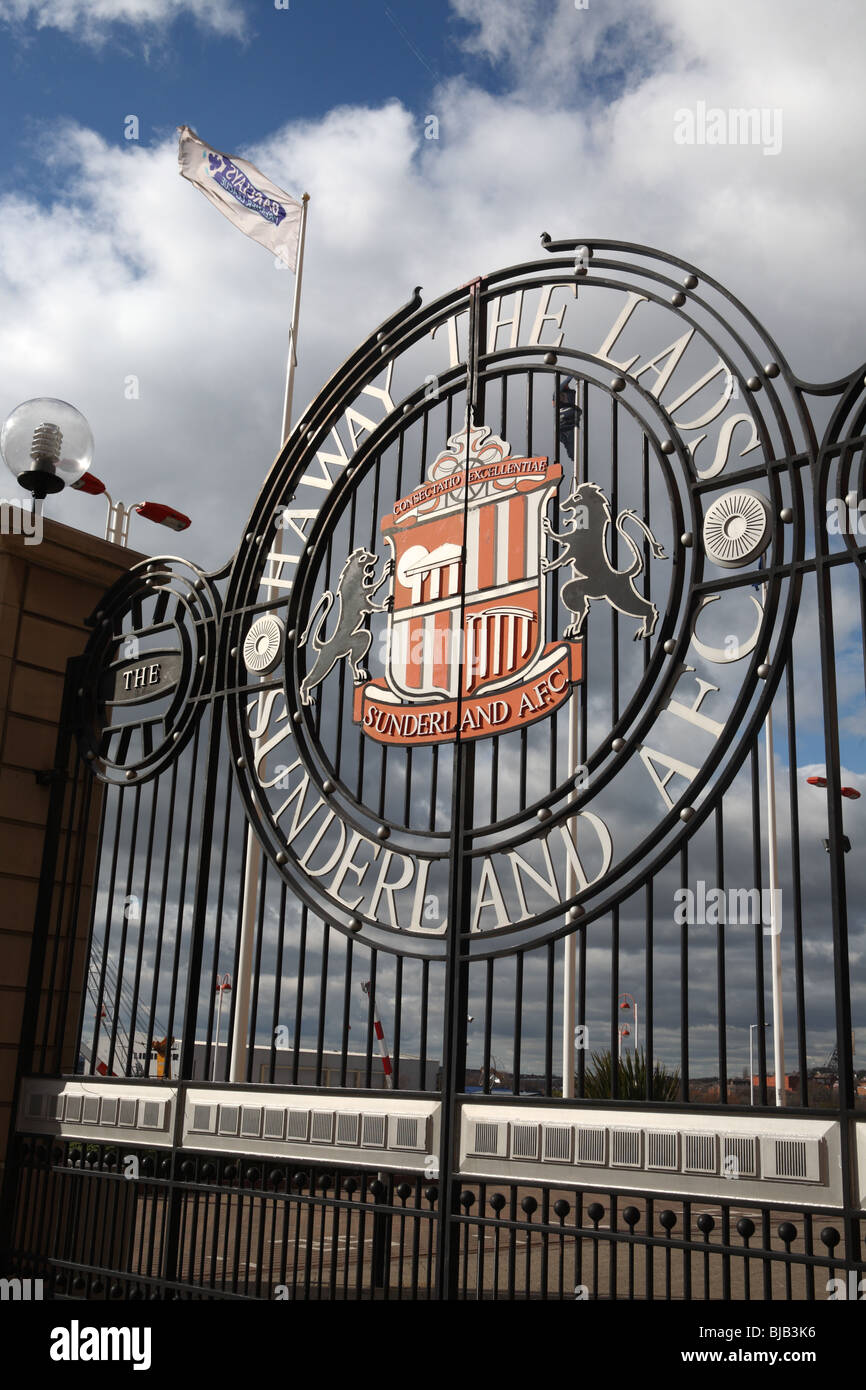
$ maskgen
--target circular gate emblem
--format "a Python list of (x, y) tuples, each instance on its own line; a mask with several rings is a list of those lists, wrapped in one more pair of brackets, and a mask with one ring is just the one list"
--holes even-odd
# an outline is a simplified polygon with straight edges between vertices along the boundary
[(276, 667), (280, 658), (284, 632), (284, 627), (280, 619), (269, 614), (257, 619), (251, 626), (244, 641), (243, 658), (248, 671), (262, 675), (266, 675)]
[(472, 957), (534, 945), (598, 919), (667, 864), (712, 809), (708, 791), (731, 779), (767, 708), (796, 601), (793, 568), (804, 541), (789, 464), (809, 443), (789, 369), (729, 295), (693, 268), (640, 247), (547, 243), (548, 259), (475, 282), (425, 309), (414, 299), (362, 345), (297, 425), (267, 481), (231, 568), (221, 626), (218, 683), (227, 698), (235, 775), (250, 819), (272, 865), (312, 913), (375, 946), (435, 959), (452, 931)]
[(79, 742), (82, 754), (100, 780), (118, 784), (139, 783), (154, 777), (179, 755), (199, 719), (203, 706), (201, 698), (212, 680), (216, 649), (218, 600), (215, 589), (200, 570), (185, 561), (167, 557), (147, 561), (129, 571), (110, 592), (91, 620), (94, 631), (85, 653), (79, 691)]

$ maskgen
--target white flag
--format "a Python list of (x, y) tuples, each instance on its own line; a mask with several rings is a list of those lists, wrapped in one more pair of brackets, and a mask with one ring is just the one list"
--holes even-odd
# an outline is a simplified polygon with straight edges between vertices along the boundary
[(278, 188), (249, 162), (215, 150), (200, 140), (187, 125), (180, 128), (178, 158), (180, 175), (194, 183), (215, 206), (237, 227), (281, 259), (295, 272), (303, 205)]

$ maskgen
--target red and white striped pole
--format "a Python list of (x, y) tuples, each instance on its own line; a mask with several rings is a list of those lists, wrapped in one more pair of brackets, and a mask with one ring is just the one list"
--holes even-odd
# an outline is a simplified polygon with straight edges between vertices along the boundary
[(374, 1016), (373, 1025), (375, 1034), (378, 1041), (379, 1049), (382, 1060), (386, 1088), (393, 1089), (394, 1084), (392, 1065), (385, 1041), (382, 1025), (378, 1017), (374, 997), (371, 991), (371, 981), (362, 982), (362, 990), (369, 996), (373, 1009)]

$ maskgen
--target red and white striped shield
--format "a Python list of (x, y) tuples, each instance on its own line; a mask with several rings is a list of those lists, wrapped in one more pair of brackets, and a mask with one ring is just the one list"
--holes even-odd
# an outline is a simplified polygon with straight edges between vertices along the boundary
[[(382, 519), (381, 529), (393, 557), (393, 606), (390, 612), (385, 677), (358, 689), (355, 715), (369, 735), (383, 742), (428, 742), (500, 732), (548, 712), (564, 699), (576, 678), (580, 643), (559, 642), (545, 648), (544, 586), (541, 579), (542, 523), (547, 504), (559, 486), (562, 468), (542, 456), (510, 458), (507, 444), (482, 426), (455, 435), (431, 467), (429, 481), (396, 503), (393, 512)], [(513, 699), (536, 673), (541, 680), (554, 668), (553, 686), (531, 712)]]

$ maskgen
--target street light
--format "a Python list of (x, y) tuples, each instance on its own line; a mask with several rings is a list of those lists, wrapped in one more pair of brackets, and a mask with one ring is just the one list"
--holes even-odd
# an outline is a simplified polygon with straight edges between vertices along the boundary
[[(840, 796), (853, 800), (860, 799), (861, 793), (853, 787), (844, 786), (840, 788)], [(827, 788), (828, 784), (826, 777), (818, 776), (809, 776), (806, 780), (809, 784), (819, 788)], [(841, 846), (843, 853), (851, 852), (851, 844), (848, 836), (843, 833), (841, 837)], [(825, 852), (830, 853), (830, 838), (822, 838), (822, 844)]]
[(77, 409), (65, 401), (47, 397), (28, 400), (11, 412), (0, 431), (0, 455), (19, 484), (32, 494), (34, 515), (46, 497), (58, 493), (68, 486), (90, 495), (104, 495), (108, 504), (105, 539), (127, 547), (130, 515), (133, 511), (148, 520), (179, 532), (191, 526), (190, 518), (164, 503), (144, 501), (127, 506), (122, 501), (114, 501), (101, 480), (89, 472), (93, 454), (93, 437), (87, 420)]
[(227, 972), (222, 978), (218, 978), (215, 987), (218, 999), (216, 1034), (212, 1072), (212, 1081), (216, 1079), (216, 1072), (221, 1026), (221, 1016), (223, 992), (232, 990), (230, 976)]
[(637, 1052), (639, 1043), (638, 1016), (638, 1008), (636, 1000), (634, 996), (627, 992), (623, 992), (619, 997), (621, 1010), (628, 1010), (633, 1012), (634, 1024), (634, 1051)]
[(108, 504), (105, 533), (105, 539), (124, 548), (128, 545), (129, 524), (131, 513), (135, 512), (145, 519), (178, 532), (185, 530), (192, 524), (190, 518), (164, 503), (145, 501), (129, 505), (114, 500), (108, 492), (103, 482), (91, 473), (71, 485), (76, 489), (91, 495), (104, 495)]
[(22, 487), (32, 494), (34, 512), (46, 496), (60, 492), (66, 485), (74, 485), (85, 475), (91, 464), (93, 453), (93, 437), (87, 420), (74, 406), (55, 398), (34, 398), (17, 406), (7, 418), (0, 432), (0, 452), (7, 467)]

